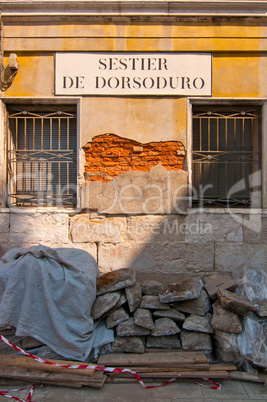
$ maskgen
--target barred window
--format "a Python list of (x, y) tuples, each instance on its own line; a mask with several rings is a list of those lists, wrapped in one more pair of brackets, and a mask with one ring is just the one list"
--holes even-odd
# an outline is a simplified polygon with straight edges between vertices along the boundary
[(77, 183), (77, 156), (76, 111), (74, 107), (69, 105), (59, 106), (32, 106), (13, 105), (8, 108), (8, 121), (9, 125), (8, 134), (7, 159), (8, 189), (7, 194), (9, 206), (56, 206), (64, 208), (69, 207), (75, 207), (76, 203)]
[(219, 106), (198, 106), (193, 107), (193, 146), (192, 169), (192, 204), (196, 207), (220, 207), (224, 206), (241, 207), (261, 206), (261, 194), (260, 181), (261, 171), (260, 138), (260, 108), (244, 106), (233, 107)]

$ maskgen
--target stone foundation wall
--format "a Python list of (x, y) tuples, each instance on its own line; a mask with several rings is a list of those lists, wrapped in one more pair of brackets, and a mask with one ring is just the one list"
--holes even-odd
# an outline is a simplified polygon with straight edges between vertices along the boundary
[(2, 210), (0, 217), (0, 251), (2, 256), (9, 249), (17, 247), (28, 247), (41, 244), (51, 247), (71, 247), (78, 248), (88, 251), (97, 261), (101, 273), (128, 267), (146, 272), (152, 272), (173, 274), (180, 273), (192, 273), (231, 272), (235, 268), (246, 264), (253, 268), (261, 268), (266, 269), (267, 251), (267, 216), (261, 215), (218, 213), (198, 213), (183, 215), (172, 214), (168, 215), (109, 216), (90, 213), (69, 214), (65, 212), (34, 212), (18, 210), (14, 211)]

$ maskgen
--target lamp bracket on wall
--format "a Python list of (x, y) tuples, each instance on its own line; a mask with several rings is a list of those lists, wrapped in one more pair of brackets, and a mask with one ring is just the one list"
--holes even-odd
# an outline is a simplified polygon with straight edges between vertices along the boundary
[(16, 76), (18, 71), (19, 67), (17, 56), (15, 53), (10, 53), (8, 66), (5, 66), (4, 63), (3, 36), (3, 25), (2, 20), (0, 14), (0, 59), (1, 57), (0, 64), (0, 69), (1, 87), (1, 91), (5, 91), (10, 87)]

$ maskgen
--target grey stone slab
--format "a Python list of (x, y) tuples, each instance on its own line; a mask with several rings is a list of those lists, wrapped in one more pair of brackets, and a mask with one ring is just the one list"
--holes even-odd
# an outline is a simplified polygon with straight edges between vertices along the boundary
[(228, 291), (224, 289), (219, 288), (217, 294), (221, 304), (223, 307), (228, 309), (234, 312), (239, 315), (244, 315), (248, 314), (248, 313), (256, 310), (256, 306), (249, 300), (245, 297)]
[(184, 350), (200, 350), (211, 351), (212, 347), (211, 338), (209, 334), (197, 332), (189, 331), (183, 329), (180, 334), (180, 337), (183, 351)]
[(123, 307), (120, 307), (114, 311), (107, 316), (106, 323), (107, 328), (110, 329), (115, 327), (122, 322), (123, 322), (129, 319), (130, 318), (128, 313), (127, 313)]
[(224, 289), (226, 290), (233, 291), (237, 288), (237, 284), (233, 279), (231, 275), (226, 274), (214, 273), (214, 274), (207, 276), (203, 278), (205, 288), (208, 294), (212, 300), (215, 300), (217, 297), (218, 288)]
[(111, 348), (113, 352), (122, 353), (144, 353), (145, 349), (145, 347), (144, 340), (140, 337), (134, 336), (130, 336), (122, 337), (116, 336)]
[(157, 281), (153, 280), (148, 280), (150, 281), (144, 281), (141, 286), (143, 295), (151, 295), (158, 296), (160, 291), (163, 290), (164, 285), (161, 283)]
[(92, 216), (89, 214), (78, 214), (71, 218), (70, 219), (70, 233), (73, 243), (82, 243), (93, 242), (97, 243), (102, 242), (120, 242), (124, 239), (126, 232), (126, 217), (113, 217), (109, 218), (102, 216)]
[(240, 360), (240, 355), (238, 343), (238, 335), (234, 333), (229, 333), (217, 330), (216, 330), (213, 336), (215, 352), (219, 363), (239, 364)]
[(109, 272), (100, 276), (97, 280), (97, 294), (98, 296), (106, 293), (111, 292), (135, 285), (136, 279), (135, 271), (133, 269), (129, 268), (124, 268), (115, 271)]
[(169, 309), (171, 310), (157, 310), (154, 312), (153, 313), (153, 317), (158, 318), (162, 318), (164, 317), (169, 318), (176, 322), (180, 323), (184, 321), (185, 319), (185, 315), (182, 313), (173, 308)]
[(144, 297), (143, 295), (141, 302), (140, 307), (143, 308), (155, 310), (169, 310), (170, 308), (169, 304), (167, 303), (161, 303), (159, 296), (155, 296), (145, 295)]
[(140, 285), (137, 281), (134, 285), (129, 287), (125, 288), (126, 295), (128, 303), (129, 309), (131, 313), (135, 311), (139, 306), (141, 302), (142, 296), (142, 290)]
[(153, 348), (172, 349), (177, 349), (181, 348), (181, 343), (177, 335), (170, 335), (168, 336), (148, 336), (147, 339), (146, 346), (149, 348)]
[(267, 218), (260, 215), (253, 215), (251, 214), (246, 217), (244, 214), (243, 219), (243, 242), (249, 244), (253, 243), (260, 244), (266, 244), (267, 242)]
[(267, 249), (267, 244), (237, 244), (215, 243), (215, 270), (222, 272), (233, 272), (233, 270), (242, 266), (245, 265), (249, 266), (252, 270), (253, 268), (260, 269), (266, 271)]
[(257, 313), (260, 317), (267, 317), (267, 301), (263, 301), (256, 303), (258, 304)]
[(127, 302), (127, 300), (126, 295), (124, 290), (119, 291), (121, 292), (121, 294), (120, 298), (114, 307), (114, 309), (118, 308)]
[(19, 244), (24, 243), (38, 244), (42, 242), (52, 241), (64, 244), (69, 242), (69, 218), (68, 214), (53, 212), (41, 213), (37, 212), (33, 213), (18, 213), (10, 213), (10, 242)]
[(180, 332), (180, 329), (174, 321), (168, 318), (160, 318), (156, 320), (155, 321), (155, 326), (153, 330), (151, 331), (151, 335), (156, 337), (157, 336), (163, 336), (172, 335), (176, 334)]
[(130, 216), (127, 220), (127, 234), (128, 240), (142, 242), (149, 242), (152, 237), (154, 242), (160, 243), (173, 240), (174, 235), (177, 241), (185, 241), (185, 231), (180, 229), (184, 227), (185, 216), (181, 215), (150, 215)]
[(130, 317), (130, 319), (121, 323), (116, 327), (116, 331), (118, 336), (143, 336), (150, 335), (150, 330), (147, 329), (136, 325), (133, 317)]
[(214, 331), (212, 327), (211, 326), (211, 319), (212, 315), (209, 313), (205, 316), (200, 316), (196, 314), (192, 314), (186, 318), (183, 324), (183, 329), (191, 331), (194, 331), (206, 333), (213, 333)]
[(262, 384), (255, 383), (249, 382), (244, 382), (242, 383), (248, 395), (250, 400), (254, 399), (255, 400), (259, 401), (258, 402), (262, 400), (266, 401), (267, 399), (267, 390), (266, 385)]
[[(217, 381), (221, 384), (221, 389), (218, 391), (207, 388), (202, 387), (202, 391), (205, 399), (210, 399), (213, 401), (221, 400), (230, 402), (231, 400), (234, 402), (239, 399), (241, 401), (250, 399), (247, 394), (245, 388), (243, 387), (243, 383), (237, 381), (233, 381), (221, 379)], [(206, 382), (203, 383), (207, 384)]]
[(196, 243), (200, 242), (205, 243), (214, 242), (243, 243), (243, 238), (242, 217), (240, 222), (236, 221), (231, 215), (227, 214), (195, 213), (196, 214), (191, 214), (186, 217), (187, 232), (186, 233), (185, 241), (189, 243)]
[(201, 279), (193, 277), (191, 278), (187, 278), (179, 283), (170, 284), (166, 289), (160, 292), (159, 296), (161, 303), (166, 303), (185, 300), (199, 298), (200, 294), (203, 287), (203, 283)]
[(237, 314), (231, 311), (224, 309), (219, 302), (215, 302), (213, 305), (213, 317), (211, 321), (211, 326), (212, 324), (213, 329), (231, 333), (241, 333), (242, 331), (242, 327), (240, 321), (240, 320)]
[(111, 243), (100, 243), (98, 246), (98, 264), (101, 272), (128, 267), (132, 267), (135, 271), (142, 270), (147, 272), (156, 273), (176, 274), (183, 273), (185, 274), (192, 273), (214, 272), (214, 254), (215, 248), (214, 243), (194, 243), (190, 244), (183, 242), (177, 242), (174, 235), (171, 241), (162, 242), (160, 246), (152, 237), (148, 243), (131, 241), (113, 244)]
[(138, 308), (134, 313), (134, 321), (136, 325), (146, 328), (150, 330), (154, 329), (154, 324), (151, 311), (147, 309)]
[(107, 293), (105, 294), (97, 297), (92, 307), (91, 314), (92, 318), (95, 320), (101, 317), (110, 310), (114, 307), (119, 300), (121, 295), (120, 290), (116, 292)]
[(204, 289), (202, 289), (199, 297), (195, 299), (187, 300), (185, 301), (175, 302), (173, 307), (179, 311), (184, 313), (193, 314), (193, 313), (204, 316), (205, 315), (211, 310), (211, 304), (210, 299), (207, 293)]
[(9, 225), (10, 227), (9, 220), (9, 213), (1, 213), (0, 216), (0, 229), (1, 227), (0, 236), (0, 241), (4, 243), (10, 242), (9, 241)]

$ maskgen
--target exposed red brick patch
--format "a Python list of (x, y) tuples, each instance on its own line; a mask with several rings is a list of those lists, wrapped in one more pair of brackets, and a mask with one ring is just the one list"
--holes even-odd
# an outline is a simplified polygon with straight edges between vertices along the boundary
[(87, 143), (83, 148), (85, 153), (86, 162), (85, 163), (85, 175), (86, 181), (97, 181), (107, 182), (111, 180), (116, 176), (130, 170), (148, 172), (153, 166), (160, 164), (169, 170), (183, 170), (185, 151), (183, 144), (177, 141), (152, 142), (145, 144), (140, 143), (136, 141), (120, 137), (114, 134), (104, 134), (93, 138), (92, 142)]

